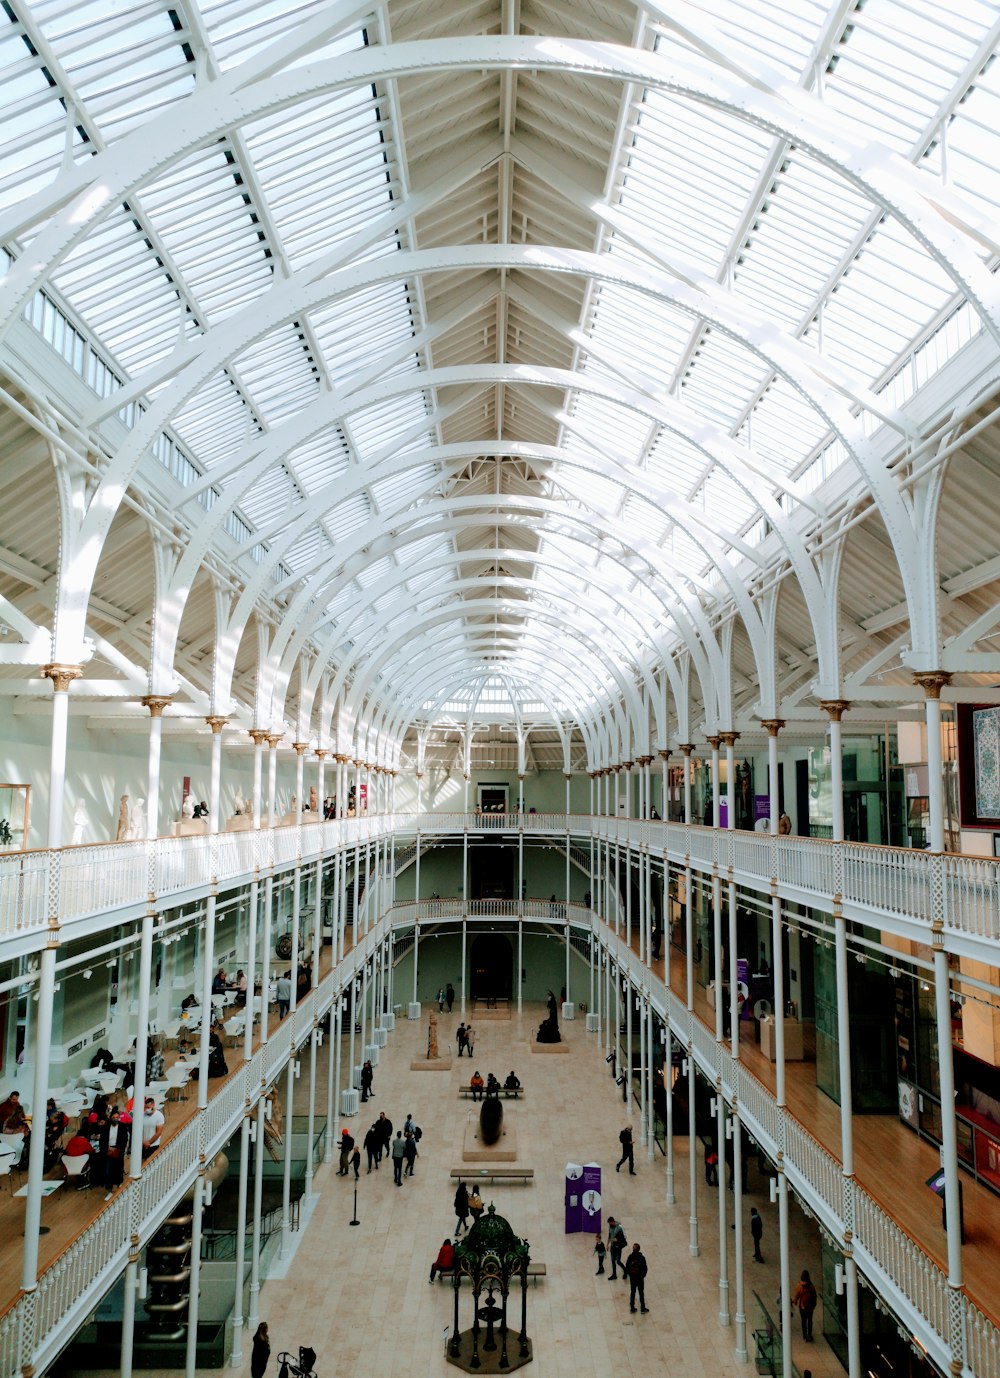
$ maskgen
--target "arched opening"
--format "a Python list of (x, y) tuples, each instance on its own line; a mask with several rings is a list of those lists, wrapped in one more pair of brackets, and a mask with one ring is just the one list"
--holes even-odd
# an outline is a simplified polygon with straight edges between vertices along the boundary
[(513, 950), (509, 939), (501, 934), (491, 932), (478, 935), (471, 944), (470, 963), (470, 991), (472, 1000), (504, 999), (510, 1001), (513, 985)]

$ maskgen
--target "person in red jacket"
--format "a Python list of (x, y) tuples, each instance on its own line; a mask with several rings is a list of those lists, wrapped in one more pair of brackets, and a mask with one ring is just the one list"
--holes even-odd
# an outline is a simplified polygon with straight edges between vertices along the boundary
[(454, 1248), (450, 1239), (446, 1238), (443, 1243), (430, 1270), (429, 1282), (434, 1283), (438, 1272), (451, 1270), (454, 1262)]
[(85, 1121), (73, 1136), (68, 1141), (63, 1151), (65, 1156), (73, 1157), (80, 1156), (91, 1156), (95, 1151), (86, 1131), (87, 1129)]

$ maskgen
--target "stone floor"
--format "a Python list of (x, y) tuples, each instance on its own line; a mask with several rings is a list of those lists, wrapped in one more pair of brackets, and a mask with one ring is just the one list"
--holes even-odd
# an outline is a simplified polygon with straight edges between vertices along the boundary
[[(734, 1359), (734, 1329), (719, 1325), (718, 1193), (704, 1184), (702, 1161), (698, 1156), (700, 1258), (690, 1258), (687, 1140), (676, 1139), (676, 1206), (665, 1205), (665, 1160), (658, 1149), (653, 1163), (638, 1146), (636, 1178), (614, 1173), (625, 1111), (594, 1037), (580, 1020), (564, 1026), (569, 1056), (531, 1057), (528, 1040), (544, 1012), (527, 1006), (522, 1017), (478, 1023), (474, 1063), (456, 1060), (448, 1073), (411, 1072), (409, 1064), (425, 1047), (425, 1022), (400, 1021), (376, 1072), (372, 1119), (383, 1108), (398, 1128), (410, 1110), (424, 1131), (415, 1176), (395, 1189), (390, 1165), (360, 1177), (358, 1200), (359, 1227), (351, 1229), (352, 1185), (326, 1166), (317, 1174), (318, 1202), (300, 1238), (286, 1278), (264, 1284), (260, 1313), (271, 1329), (273, 1376), (278, 1351), (309, 1343), (316, 1351), (318, 1378), (379, 1378), (403, 1372), (427, 1378), (456, 1373), (443, 1357), (445, 1334), (452, 1322), (453, 1292), (448, 1284), (427, 1285), (429, 1264), (453, 1225), (451, 1167), (459, 1166), (466, 1125), (479, 1109), (456, 1093), (475, 1067), (503, 1078), (513, 1066), (529, 1091), (525, 1102), (505, 1104), (505, 1112), (517, 1125), (519, 1164), (535, 1168), (533, 1185), (500, 1184), (483, 1194), (530, 1244), (533, 1258), (547, 1263), (548, 1276), (529, 1290), (528, 1324), (539, 1378), (648, 1378), (661, 1373), (696, 1378), (751, 1374), (754, 1288), (774, 1311), (777, 1292), (777, 1213), (768, 1200), (767, 1182), (752, 1169), (746, 1211), (754, 1203), (765, 1217), (764, 1265), (752, 1263), (747, 1232), (746, 1286), (750, 1363)], [(630, 1243), (639, 1241), (650, 1265), (646, 1293), (650, 1314), (629, 1314), (627, 1286), (595, 1275), (592, 1235), (563, 1233), (563, 1172), (566, 1161), (597, 1161), (603, 1166), (604, 1212), (622, 1219)], [(797, 1370), (809, 1365), (814, 1378), (840, 1378), (844, 1370), (821, 1337), (822, 1310), (815, 1319), (817, 1342), (792, 1345)], [(815, 1227), (792, 1206), (793, 1278), (803, 1266), (818, 1269)], [(440, 1016), (442, 1046), (461, 1016)], [(471, 1322), (471, 1292), (462, 1288), (462, 1327)], [(364, 1133), (368, 1121), (358, 1116), (348, 1124)], [(239, 1373), (249, 1375), (249, 1343)]]

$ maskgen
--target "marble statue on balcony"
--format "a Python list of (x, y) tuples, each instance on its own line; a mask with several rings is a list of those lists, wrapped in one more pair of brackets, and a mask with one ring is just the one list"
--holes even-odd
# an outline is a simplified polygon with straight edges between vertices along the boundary
[(194, 817), (194, 800), (192, 795), (188, 794), (182, 802), (181, 809), (182, 819), (187, 822), (192, 821)]
[(121, 794), (120, 800), (116, 834), (115, 840), (119, 842), (127, 840), (129, 835), (129, 798), (128, 794)]
[(311, 785), (309, 792), (309, 803), (308, 808), (310, 813), (315, 814), (318, 808), (318, 799), (316, 785)]
[(89, 826), (89, 818), (85, 802), (81, 799), (75, 806), (73, 818), (73, 829), (71, 837), (71, 845), (77, 846), (82, 844), (86, 830)]
[(144, 807), (146, 801), (142, 798), (138, 798), (131, 808), (129, 816), (128, 836), (129, 840), (139, 840), (145, 838), (145, 830)]

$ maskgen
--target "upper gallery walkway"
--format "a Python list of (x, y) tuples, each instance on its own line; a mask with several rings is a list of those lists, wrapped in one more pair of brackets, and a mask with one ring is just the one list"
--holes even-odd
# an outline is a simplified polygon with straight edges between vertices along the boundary
[[(1000, 862), (985, 858), (654, 821), (598, 816), (531, 812), (507, 814), (386, 813), (341, 820), (306, 822), (252, 831), (92, 845), (0, 854), (0, 941), (11, 954), (40, 947), (51, 924), (59, 923), (65, 937), (79, 936), (140, 915), (150, 906), (176, 905), (205, 895), (211, 882), (232, 887), (270, 869), (310, 863), (328, 853), (388, 836), (406, 839), (504, 835), (568, 838), (585, 846), (592, 840), (649, 852), (657, 862), (732, 877), (740, 885), (769, 895), (773, 880), (782, 899), (827, 910), (837, 901), (847, 918), (923, 943), (940, 942), (950, 951), (985, 962), (995, 962), (1000, 931)], [(586, 857), (573, 858), (586, 868)]]

